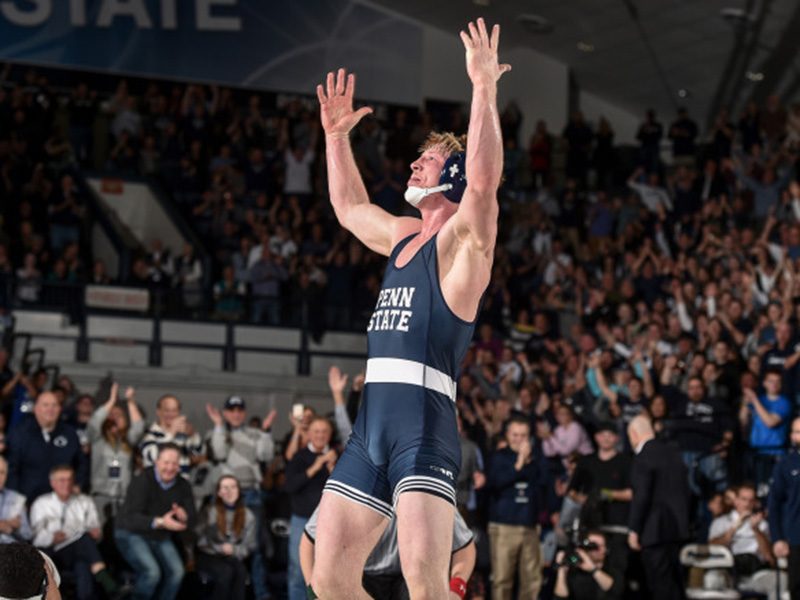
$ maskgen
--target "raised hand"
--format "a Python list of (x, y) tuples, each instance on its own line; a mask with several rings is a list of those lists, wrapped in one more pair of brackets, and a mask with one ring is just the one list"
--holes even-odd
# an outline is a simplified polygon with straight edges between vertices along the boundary
[(270, 429), (277, 416), (277, 410), (273, 409), (268, 414), (263, 420), (261, 426), (262, 430), (266, 431)]
[(209, 402), (206, 405), (206, 411), (209, 418), (214, 424), (216, 426), (221, 426), (223, 423), (223, 419), (219, 410), (213, 406)]
[(338, 366), (331, 366), (329, 370), (328, 377), (329, 387), (334, 394), (342, 394), (345, 390), (348, 378), (347, 374), (342, 372)]
[(352, 106), (355, 86), (355, 75), (351, 73), (347, 75), (345, 69), (340, 68), (335, 75), (332, 71), (327, 74), (325, 90), (321, 84), (317, 86), (317, 93), (320, 104), (320, 112), (322, 125), (326, 135), (334, 137), (346, 137), (352, 129), (363, 117), (372, 112), (372, 108), (364, 107), (354, 111)]
[(461, 30), (460, 35), (466, 50), (466, 62), (467, 72), (473, 85), (488, 84), (493, 84), (506, 72), (511, 70), (511, 66), (507, 64), (499, 64), (497, 56), (500, 29), (498, 24), (493, 25), (490, 37), (483, 19), (479, 18), (476, 24), (470, 21), (468, 25), (469, 34)]

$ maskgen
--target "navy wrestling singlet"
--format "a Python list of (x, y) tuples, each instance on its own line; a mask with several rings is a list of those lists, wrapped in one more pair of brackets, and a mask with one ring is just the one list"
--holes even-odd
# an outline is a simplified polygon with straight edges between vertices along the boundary
[(374, 312), (368, 326), (368, 357), (362, 403), (349, 441), (324, 489), (371, 508), (390, 518), (400, 492), (420, 491), (441, 497), (455, 505), (455, 486), (460, 465), (460, 449), (455, 415), (456, 379), (460, 363), (472, 338), (475, 324), (456, 317), (446, 304), (439, 285), (435, 235), (422, 246), (408, 264), (399, 269), (395, 263), (400, 252), (414, 236), (400, 242), (391, 252)]

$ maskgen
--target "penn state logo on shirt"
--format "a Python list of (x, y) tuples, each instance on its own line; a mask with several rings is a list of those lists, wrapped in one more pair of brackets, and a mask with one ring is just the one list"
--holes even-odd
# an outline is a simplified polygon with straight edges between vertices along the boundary
[(409, 322), (413, 316), (412, 303), (416, 287), (395, 287), (382, 289), (379, 294), (374, 312), (368, 324), (367, 331), (388, 331), (393, 330), (405, 332), (409, 331)]
[(66, 447), (68, 445), (68, 441), (66, 437), (62, 435), (59, 435), (53, 439), (53, 445), (57, 447), (62, 448)]
[(800, 476), (800, 470), (796, 469), (792, 469), (790, 473), (792, 477), (797, 477), (799, 474)]

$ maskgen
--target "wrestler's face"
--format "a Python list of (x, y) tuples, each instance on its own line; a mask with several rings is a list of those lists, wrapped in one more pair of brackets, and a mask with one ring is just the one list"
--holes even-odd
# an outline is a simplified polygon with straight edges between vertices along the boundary
[(412, 173), (407, 183), (408, 187), (413, 187), (430, 188), (438, 185), (440, 180), (441, 172), (447, 157), (447, 153), (441, 149), (431, 148), (423, 152), (418, 159), (411, 164)]

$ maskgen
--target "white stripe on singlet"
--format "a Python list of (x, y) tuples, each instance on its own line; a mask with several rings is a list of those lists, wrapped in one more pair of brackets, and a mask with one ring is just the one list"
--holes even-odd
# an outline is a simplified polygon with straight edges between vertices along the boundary
[(419, 362), (405, 359), (393, 358), (369, 358), (367, 364), (365, 383), (402, 383), (420, 386), (443, 394), (452, 400), (456, 401), (456, 382), (447, 374), (434, 368)]

